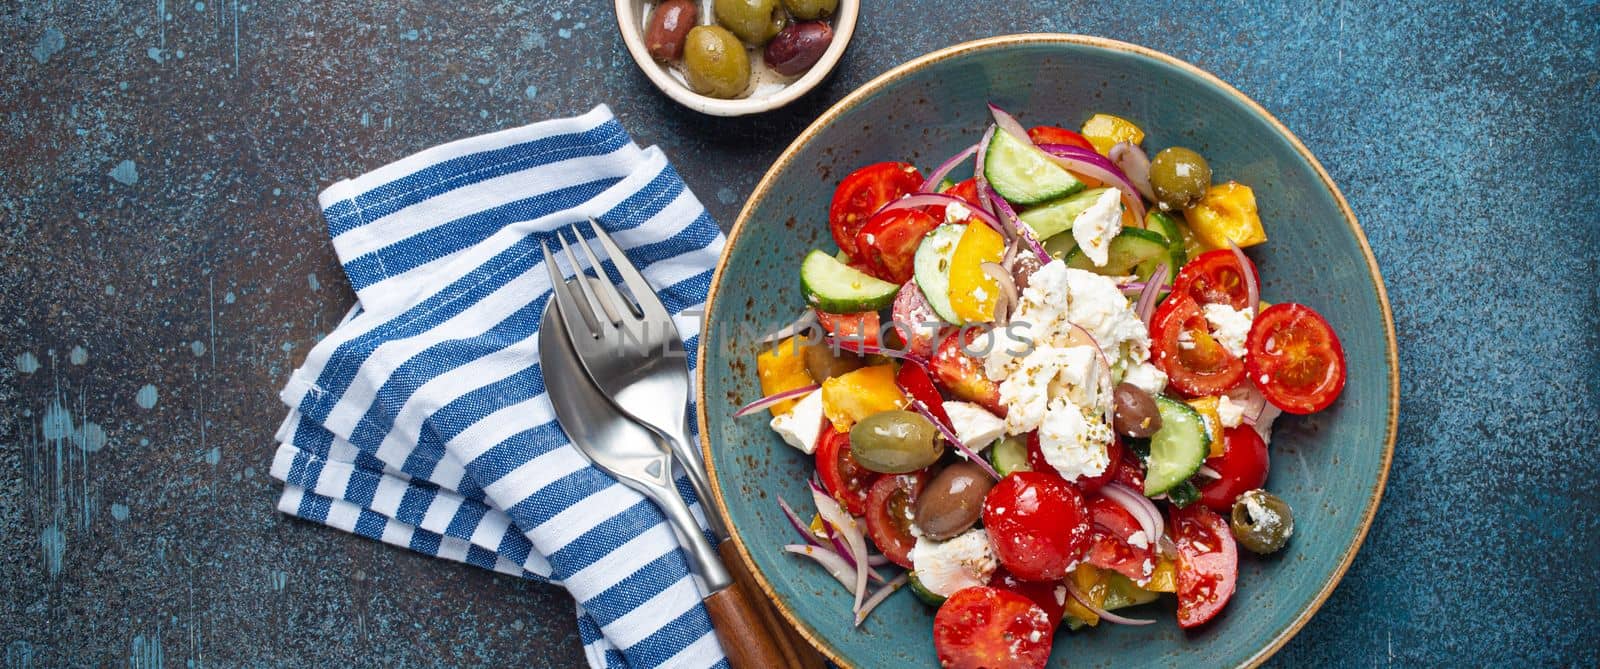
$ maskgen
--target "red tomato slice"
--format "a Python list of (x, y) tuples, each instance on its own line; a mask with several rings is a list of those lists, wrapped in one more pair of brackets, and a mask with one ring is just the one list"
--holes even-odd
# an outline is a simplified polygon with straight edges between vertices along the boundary
[(1027, 131), (1028, 137), (1037, 145), (1055, 144), (1075, 146), (1086, 149), (1094, 150), (1094, 146), (1079, 133), (1064, 128), (1049, 126), (1035, 126)]
[(1200, 502), (1220, 513), (1229, 513), (1234, 502), (1241, 493), (1262, 487), (1268, 475), (1269, 459), (1267, 446), (1255, 429), (1249, 425), (1224, 429), (1224, 454), (1206, 460), (1206, 465), (1221, 475), (1220, 479), (1213, 480), (1200, 487)]
[[(1124, 449), (1119, 438), (1115, 438), (1107, 450), (1109, 461), (1107, 468), (1101, 475), (1093, 477), (1081, 477), (1073, 481), (1085, 495), (1096, 492), (1110, 482), (1115, 479), (1123, 458)], [(1031, 471), (1056, 474), (1057, 470), (1044, 458), (1039, 440), (1038, 431), (1033, 431), (1028, 434), (1028, 461)]]
[(1118, 465), (1114, 476), (1114, 480), (1136, 491), (1142, 491), (1144, 487), (1145, 465), (1136, 457), (1124, 457)]
[(853, 515), (861, 517), (867, 510), (868, 492), (876, 475), (860, 465), (851, 455), (849, 434), (825, 426), (818, 440), (816, 459), (817, 471), (823, 487)]
[(1142, 528), (1129, 512), (1117, 503), (1103, 497), (1096, 497), (1087, 502), (1093, 522), (1092, 541), (1085, 560), (1097, 568), (1114, 570), (1138, 582), (1148, 579), (1155, 564), (1155, 538), (1146, 537), (1142, 549), (1127, 542), (1137, 532), (1142, 532)]
[(1178, 624), (1184, 629), (1192, 628), (1208, 622), (1226, 605), (1236, 589), (1238, 553), (1234, 537), (1224, 519), (1204, 505), (1193, 504), (1185, 508), (1173, 510), (1171, 530), (1178, 552), (1176, 567), (1176, 592), (1178, 600)]
[(924, 358), (932, 357), (934, 344), (945, 333), (944, 323), (928, 302), (925, 295), (915, 281), (907, 281), (900, 290), (892, 306), (892, 324), (902, 342), (907, 343), (908, 351)]
[(1058, 476), (1039, 472), (1014, 472), (998, 482), (985, 499), (983, 518), (1000, 562), (1009, 571), (1021, 579), (1038, 581), (1059, 580), (1081, 559), (1090, 542), (1089, 517), (1082, 494)]
[(851, 344), (862, 344), (868, 346), (879, 346), (881, 324), (878, 312), (863, 312), (851, 314), (833, 314), (820, 311), (816, 312), (819, 323), (826, 332), (839, 338), (842, 347), (854, 350)]
[(1255, 381), (1268, 401), (1288, 413), (1307, 414), (1319, 411), (1330, 405), (1342, 391), (1346, 381), (1346, 365), (1341, 343), (1330, 325), (1314, 309), (1297, 303), (1281, 303), (1261, 311), (1253, 323), (1247, 342), (1246, 366), (1250, 378)]
[(1053, 627), (1045, 610), (1025, 595), (989, 587), (970, 587), (955, 593), (940, 607), (935, 617), (933, 634), (936, 651), (943, 669), (1039, 669), (1046, 666), (1053, 641)]
[(883, 162), (866, 166), (848, 175), (835, 190), (829, 209), (830, 230), (840, 249), (853, 258), (859, 256), (856, 242), (858, 233), (872, 215), (886, 203), (916, 190), (924, 179), (914, 166), (899, 162)]
[[(1250, 308), (1248, 292), (1237, 258), (1231, 250), (1224, 249), (1205, 252), (1188, 262), (1179, 272), (1174, 282), (1173, 293), (1186, 293), (1200, 304), (1228, 304), (1239, 311)], [(1260, 286), (1259, 271), (1251, 261), (1250, 270)]]
[(1053, 629), (1058, 626), (1063, 616), (1068, 595), (1057, 599), (1057, 589), (1065, 587), (1058, 583), (1048, 582), (1024, 581), (1015, 577), (1003, 568), (997, 568), (990, 579), (988, 586), (1026, 596), (1045, 611)]
[(923, 404), (929, 412), (948, 426), (952, 423), (943, 406), (943, 399), (927, 370), (919, 362), (907, 360), (900, 367), (896, 374), (896, 382), (900, 389)]
[(912, 279), (914, 254), (925, 234), (942, 223), (943, 219), (915, 209), (901, 209), (876, 214), (863, 226), (857, 236), (856, 245), (860, 258), (876, 271), (869, 272), (879, 278), (895, 283), (903, 283)]
[[(943, 194), (959, 198), (972, 207), (980, 206), (975, 176), (956, 183), (939, 192)], [(940, 206), (930, 206), (925, 209), (942, 223), (947, 221), (946, 207)], [(970, 223), (976, 219), (970, 216), (965, 223)]]
[(917, 540), (910, 530), (917, 498), (922, 488), (931, 477), (924, 469), (915, 473), (880, 477), (868, 490), (865, 519), (868, 535), (883, 555), (896, 564), (908, 569), (913, 567), (909, 555)]
[[(1006, 407), (1000, 402), (999, 385), (986, 376), (978, 359), (968, 355), (963, 349), (962, 336), (945, 337), (929, 364), (930, 370), (936, 379), (953, 397), (977, 403), (1001, 418), (1006, 415)], [(982, 351), (982, 345), (972, 343), (985, 334), (977, 328), (966, 329), (966, 347), (976, 351)]]
[(1187, 292), (1173, 292), (1157, 309), (1151, 322), (1152, 362), (1167, 374), (1173, 387), (1180, 392), (1191, 397), (1220, 394), (1239, 384), (1245, 373), (1245, 363), (1225, 349), (1210, 333), (1210, 326), (1196, 301)]

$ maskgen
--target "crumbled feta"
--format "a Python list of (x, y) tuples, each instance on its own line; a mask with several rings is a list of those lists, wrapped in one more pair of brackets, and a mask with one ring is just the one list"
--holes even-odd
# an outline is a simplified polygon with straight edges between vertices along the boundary
[[(1239, 499), (1243, 502), (1253, 524), (1257, 527), (1270, 531), (1284, 525), (1283, 519), (1277, 512), (1262, 505), (1258, 494), (1243, 494)], [(1293, 527), (1292, 523), (1287, 526), (1285, 539), (1292, 537)]]
[(1135, 532), (1128, 537), (1127, 542), (1130, 546), (1140, 549), (1146, 549), (1150, 546), (1149, 538), (1143, 530), (1135, 531)]
[(1005, 431), (1005, 422), (975, 403), (956, 401), (945, 401), (943, 407), (951, 422), (951, 426), (964, 445), (975, 451), (980, 451), (1002, 436)]
[(1093, 477), (1104, 473), (1109, 464), (1108, 448), (1113, 438), (1112, 432), (1096, 412), (1069, 402), (1062, 397), (1052, 400), (1038, 433), (1041, 452), (1047, 462), (1069, 481), (1084, 477)]
[(961, 203), (954, 202), (946, 206), (945, 213), (946, 222), (956, 224), (964, 223), (973, 216), (971, 210)]
[(1063, 348), (1052, 346), (1040, 346), (1020, 359), (1014, 358), (1014, 369), (1000, 385), (1000, 400), (1008, 409), (1005, 422), (1007, 433), (1021, 434), (1038, 428), (1044, 418), (1048, 403), (1052, 397), (1065, 396), (1080, 402), (1086, 400), (1091, 384), (1098, 379), (1098, 356), (1089, 346), (1074, 346)]
[(1128, 369), (1124, 376), (1123, 381), (1141, 389), (1153, 396), (1159, 394), (1167, 386), (1168, 378), (1164, 372), (1150, 363), (1145, 362), (1134, 365)]
[(1223, 427), (1228, 428), (1238, 427), (1243, 421), (1244, 405), (1232, 401), (1228, 395), (1221, 395), (1218, 400), (1217, 413)]
[(947, 541), (936, 542), (920, 536), (910, 554), (917, 579), (929, 592), (947, 597), (962, 589), (986, 585), (998, 564), (987, 533), (984, 529), (974, 529)]
[(1120, 191), (1114, 188), (1107, 188), (1091, 205), (1074, 219), (1071, 230), (1074, 238), (1084, 253), (1097, 267), (1107, 265), (1109, 244), (1122, 230), (1122, 212)]
[(788, 412), (775, 416), (770, 423), (771, 428), (782, 437), (785, 442), (807, 454), (814, 454), (823, 424), (822, 392), (818, 390), (807, 395), (793, 406)]
[(1246, 342), (1251, 327), (1252, 317), (1248, 311), (1237, 310), (1227, 304), (1206, 304), (1203, 309), (1206, 320), (1210, 323), (1212, 334), (1223, 347), (1236, 357), (1243, 357), (1246, 353)]

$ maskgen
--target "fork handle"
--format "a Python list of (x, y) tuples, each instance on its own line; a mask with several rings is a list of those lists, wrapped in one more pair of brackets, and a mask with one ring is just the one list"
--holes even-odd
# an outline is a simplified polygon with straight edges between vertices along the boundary
[[(783, 666), (799, 669), (822, 669), (826, 666), (823, 657), (802, 636), (779, 615), (772, 602), (753, 600), (752, 605), (757, 608), (762, 622), (777, 641), (785, 661)], [(727, 540), (718, 545), (718, 551), (734, 582), (742, 586), (747, 593), (759, 598), (760, 589), (747, 564), (738, 553), (734, 541)]]
[(740, 583), (736, 581), (730, 585), (707, 596), (703, 602), (724, 651), (733, 669), (763, 669), (794, 666), (785, 656), (778, 641), (764, 623), (761, 615), (756, 607), (760, 605)]

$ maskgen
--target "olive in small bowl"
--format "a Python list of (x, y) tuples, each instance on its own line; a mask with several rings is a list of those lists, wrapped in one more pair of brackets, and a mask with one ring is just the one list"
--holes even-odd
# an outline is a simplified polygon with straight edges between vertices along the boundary
[(733, 98), (744, 92), (749, 85), (751, 71), (748, 56), (738, 38), (722, 26), (697, 26), (689, 31), (684, 47), (684, 71), (690, 87), (699, 93), (718, 98)]
[(764, 45), (781, 31), (787, 22), (787, 15), (778, 0), (715, 0), (713, 7), (713, 16), (718, 23), (732, 32), (745, 42), (757, 46)]
[(831, 27), (824, 21), (807, 21), (790, 24), (777, 34), (767, 45), (764, 52), (764, 63), (774, 71), (785, 76), (795, 76), (807, 71), (820, 59), (827, 49), (833, 37)]
[(837, 10), (840, 0), (782, 0), (782, 4), (789, 13), (797, 19), (808, 21), (828, 18)]
[(690, 0), (664, 0), (652, 11), (647, 23), (645, 34), (646, 47), (653, 58), (662, 61), (670, 61), (678, 59), (682, 54), (685, 41), (690, 30), (695, 26), (699, 8)]

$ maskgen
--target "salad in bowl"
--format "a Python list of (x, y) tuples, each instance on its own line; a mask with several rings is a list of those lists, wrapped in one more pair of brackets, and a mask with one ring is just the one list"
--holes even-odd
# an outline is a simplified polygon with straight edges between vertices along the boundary
[(1294, 510), (1266, 488), (1272, 425), (1280, 413), (1313, 414), (1337, 402), (1346, 381), (1346, 361), (1336, 332), (1316, 311), (1286, 296), (1262, 295), (1260, 275), (1245, 249), (1269, 241), (1249, 183), (1215, 182), (1205, 157), (1185, 147), (1146, 147), (1137, 122), (1105, 114), (1092, 115), (1075, 130), (1045, 125), (1030, 128), (992, 105), (992, 122), (976, 143), (926, 173), (904, 161), (866, 164), (839, 181), (827, 211), (834, 249), (813, 249), (794, 270), (806, 301), (801, 317), (772, 336), (754, 361), (764, 397), (737, 410), (740, 420), (763, 415), (783, 441), (815, 459), (805, 504), (778, 499), (796, 540), (782, 549), (825, 570), (843, 586), (839, 601), (859, 625), (877, 605), (903, 588), (934, 609), (932, 639), (945, 667), (1044, 667), (1057, 636), (1106, 624), (1149, 625), (1159, 621), (1134, 607), (1171, 597), (1179, 628), (1201, 628), (1226, 607), (1235, 590), (1241, 553), (1273, 554), (1291, 544)]

